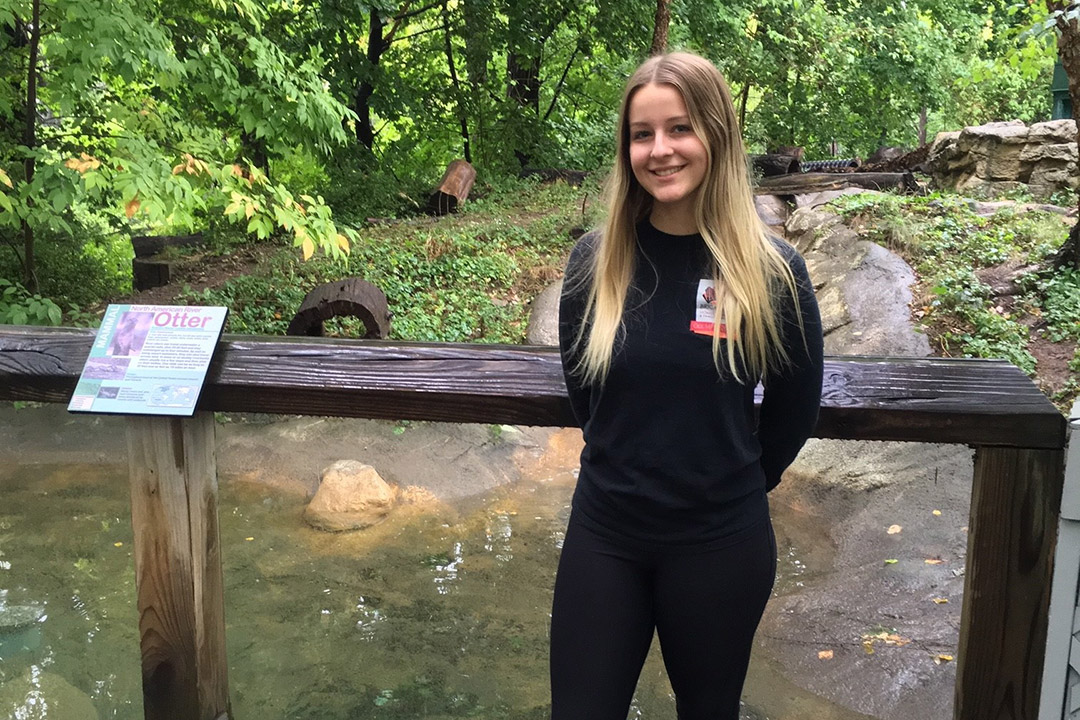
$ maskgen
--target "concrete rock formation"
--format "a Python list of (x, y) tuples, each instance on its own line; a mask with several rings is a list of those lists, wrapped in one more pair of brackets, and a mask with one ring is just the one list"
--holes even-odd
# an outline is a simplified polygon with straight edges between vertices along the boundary
[(1045, 197), (1060, 189), (1075, 190), (1080, 183), (1077, 162), (1076, 124), (1072, 119), (1038, 123), (1029, 127), (1020, 121), (997, 122), (965, 128), (961, 131), (939, 133), (930, 149), (927, 166), (937, 186), (962, 192), (1000, 192), (1018, 189), (1026, 185), (1031, 194), (1038, 197)]
[(354, 460), (343, 460), (334, 463), (323, 471), (319, 488), (304, 512), (304, 517), (308, 524), (317, 529), (334, 532), (361, 529), (375, 524), (385, 519), (393, 507), (397, 494), (395, 488), (386, 483), (373, 467)]

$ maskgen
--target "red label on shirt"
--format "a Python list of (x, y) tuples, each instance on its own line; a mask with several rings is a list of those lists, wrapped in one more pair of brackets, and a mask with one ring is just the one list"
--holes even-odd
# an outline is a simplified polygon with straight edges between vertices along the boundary
[[(713, 336), (714, 332), (714, 323), (710, 322), (692, 321), (690, 323), (690, 330), (697, 334), (709, 336)], [(726, 326), (721, 323), (719, 330), (719, 337), (723, 339), (727, 337), (726, 332)]]

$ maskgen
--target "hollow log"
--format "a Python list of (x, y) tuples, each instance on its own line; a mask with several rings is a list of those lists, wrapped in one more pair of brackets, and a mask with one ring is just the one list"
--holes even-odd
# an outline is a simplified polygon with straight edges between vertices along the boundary
[(464, 202), (467, 198), (476, 178), (476, 172), (472, 165), (464, 160), (459, 159), (450, 163), (442, 179), (438, 188), (429, 198), (428, 208), (431, 213), (437, 215), (443, 215), (455, 212), (459, 204)]
[(320, 337), (324, 335), (323, 321), (339, 316), (350, 316), (359, 318), (365, 326), (365, 339), (385, 339), (390, 333), (390, 315), (386, 295), (376, 286), (359, 278), (348, 278), (318, 286), (308, 293), (286, 331), (287, 335)]

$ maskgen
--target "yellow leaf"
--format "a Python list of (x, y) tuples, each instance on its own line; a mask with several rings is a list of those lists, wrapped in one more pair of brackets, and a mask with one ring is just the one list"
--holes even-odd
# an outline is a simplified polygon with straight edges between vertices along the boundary
[(140, 201), (137, 194), (126, 204), (125, 211), (127, 218), (131, 219), (138, 210), (140, 206)]
[(822, 660), (829, 660), (833, 659), (834, 655), (833, 650), (823, 650), (818, 652), (818, 658)]
[(932, 511), (932, 514), (935, 516), (941, 516), (942, 514), (943, 513), (939, 510), (936, 509)]
[(338, 234), (336, 237), (338, 247), (347, 255), (350, 251), (350, 247), (348, 239), (342, 234)]
[(871, 655), (875, 653), (872, 640), (867, 639), (862, 641), (862, 646), (866, 654)]
[(250, 537), (250, 536), (245, 538), (245, 541), (249, 541), (249, 542), (254, 540), (254, 537)]
[(178, 164), (172, 168), (172, 174), (177, 175), (184, 171), (186, 168), (184, 164)]
[(887, 559), (883, 562), (887, 565), (897, 564), (898, 563), (898, 559)]
[(0, 168), (0, 182), (10, 188), (13, 188), (13, 184), (8, 175)]
[(231, 167), (232, 174), (239, 178), (244, 178), (243, 169), (237, 164), (233, 164)]
[(245, 214), (246, 218), (250, 219), (255, 211), (255, 204), (250, 204), (245, 207)]
[(123, 542), (115, 542), (113, 546), (118, 548), (123, 546)]
[(305, 261), (310, 259), (314, 252), (315, 247), (313, 241), (309, 238), (305, 238), (302, 243), (303, 258)]
[(930, 565), (938, 565), (944, 562), (942, 559), (934, 558), (928, 558), (923, 562)]
[(231, 215), (239, 212), (242, 206), (239, 202), (235, 200), (227, 206), (224, 211), (224, 215)]
[(70, 169), (77, 170), (81, 164), (77, 158), (71, 158), (65, 161), (64, 166)]
[(936, 604), (946, 604), (949, 602), (947, 598), (934, 598), (933, 601)]
[(954, 659), (952, 655), (944, 654), (938, 654), (934, 659), (935, 664), (940, 664), (944, 662), (949, 662)]
[(888, 534), (892, 535), (900, 533), (902, 530), (902, 526), (895, 524), (889, 527), (887, 531)]

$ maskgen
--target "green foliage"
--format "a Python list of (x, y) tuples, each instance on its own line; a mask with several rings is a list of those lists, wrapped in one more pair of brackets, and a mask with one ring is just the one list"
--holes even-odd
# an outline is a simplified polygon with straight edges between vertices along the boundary
[(1042, 318), (1047, 324), (1047, 337), (1052, 341), (1072, 340), (1080, 342), (1080, 270), (1073, 268), (1065, 268), (1056, 272), (1036, 277), (1032, 290), (1033, 302), (1041, 311)]
[(0, 324), (55, 326), (60, 325), (62, 320), (62, 310), (55, 302), (38, 294), (32, 294), (21, 285), (0, 278)]
[(919, 198), (888, 195), (861, 194), (838, 199), (834, 204), (841, 214), (873, 241), (886, 242), (897, 237), (896, 227), (904, 227), (903, 241), (889, 244), (913, 265), (927, 294), (920, 316), (940, 329), (937, 339), (946, 351), (972, 357), (1005, 358), (1029, 374), (1036, 372), (1036, 361), (1029, 349), (1030, 325), (1020, 321), (1022, 315), (1039, 315), (1046, 326), (1045, 336), (1052, 341), (1080, 340), (1080, 272), (1068, 271), (1027, 275), (1022, 281), (1023, 294), (1017, 299), (1014, 313), (997, 305), (991, 288), (979, 279), (977, 270), (999, 266), (1019, 267), (1041, 262), (1059, 246), (1067, 232), (1059, 216), (1038, 212), (1017, 213), (1007, 208), (987, 217), (974, 214), (970, 201), (957, 195), (937, 194)]

